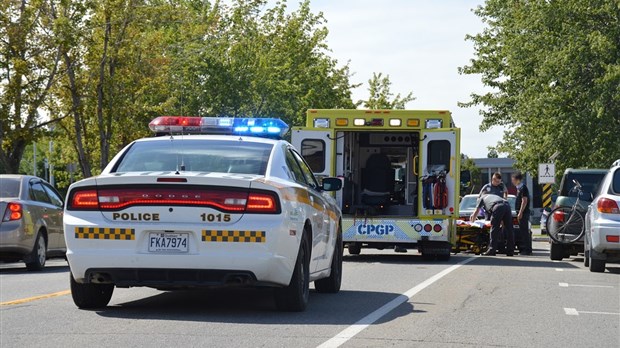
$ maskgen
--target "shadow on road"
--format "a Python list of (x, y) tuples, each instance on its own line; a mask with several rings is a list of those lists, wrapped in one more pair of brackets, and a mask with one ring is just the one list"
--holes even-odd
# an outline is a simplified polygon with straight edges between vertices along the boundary
[(581, 261), (576, 258), (575, 260), (570, 259), (560, 262), (554, 262), (548, 259), (548, 251), (540, 250), (535, 250), (533, 256), (513, 257), (507, 257), (501, 254), (493, 257), (479, 256), (479, 257), (472, 254), (461, 254), (453, 255), (450, 261), (431, 261), (425, 260), (420, 254), (372, 254), (350, 255), (344, 257), (344, 262), (371, 263), (394, 264), (445, 265), (455, 264), (467, 257), (475, 257), (477, 259), (467, 265), (490, 266), (499, 266), (504, 267), (508, 266), (523, 267), (562, 268), (579, 268), (574, 263)]
[[(275, 306), (271, 289), (225, 289), (220, 290), (206, 290), (165, 292), (157, 295), (135, 301), (116, 304), (96, 313), (100, 316), (125, 319), (139, 319), (247, 324), (256, 324), (293, 325), (297, 324), (332, 325), (350, 325), (399, 296), (404, 300), (404, 296), (394, 293), (363, 291), (344, 290), (337, 294), (320, 294), (312, 291), (310, 295), (310, 304), (305, 312), (298, 313), (278, 312)], [(412, 302), (405, 302), (398, 307), (398, 316), (390, 316), (388, 320), (382, 319), (377, 322), (386, 322), (414, 313), (422, 313), (426, 311), (416, 310)]]
[(56, 263), (53, 265), (46, 265), (44, 269), (40, 271), (28, 271), (23, 263), (0, 264), (0, 275), (5, 274), (28, 274), (32, 275), (37, 274), (45, 274), (62, 273), (69, 272), (69, 265), (65, 262), (60, 263)]

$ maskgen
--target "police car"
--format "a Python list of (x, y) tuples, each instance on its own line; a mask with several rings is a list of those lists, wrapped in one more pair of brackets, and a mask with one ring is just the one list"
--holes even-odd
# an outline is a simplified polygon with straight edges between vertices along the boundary
[(342, 271), (341, 213), (330, 191), (340, 190), (341, 179), (325, 178), (318, 184), (308, 165), (292, 145), (280, 139), (289, 127), (279, 119), (249, 118), (157, 117), (148, 126), (160, 136), (136, 140), (118, 153), (100, 175), (72, 184), (68, 192), (64, 217), (67, 257), (71, 271), (71, 289), (74, 302), (80, 308), (105, 307), (110, 301), (114, 288), (143, 286), (166, 290), (208, 287), (242, 286), (273, 287), (277, 307), (282, 310), (301, 311), (305, 309), (309, 296), (309, 282), (313, 281), (317, 292), (335, 293), (340, 290)]

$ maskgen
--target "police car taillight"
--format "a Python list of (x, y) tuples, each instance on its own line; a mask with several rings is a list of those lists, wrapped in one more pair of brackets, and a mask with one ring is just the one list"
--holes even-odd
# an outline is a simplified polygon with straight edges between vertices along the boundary
[(122, 210), (134, 206), (153, 206), (158, 205), (187, 206), (197, 206), (210, 207), (221, 211), (233, 213), (279, 213), (279, 206), (277, 197), (273, 194), (260, 192), (251, 192), (221, 189), (179, 188), (123, 188), (113, 189), (101, 188), (97, 189), (76, 190), (71, 195), (68, 210), (92, 210), (115, 211)]
[(179, 134), (226, 134), (256, 136), (279, 138), (283, 137), (289, 129), (288, 125), (280, 119), (272, 118), (242, 118), (220, 117), (194, 117), (172, 116), (162, 116), (156, 118), (149, 123), (149, 128), (154, 132), (161, 134)]
[(248, 197), (246, 212), (251, 213), (277, 213), (278, 209), (278, 206), (276, 202), (276, 199), (273, 195), (264, 193), (250, 193)]

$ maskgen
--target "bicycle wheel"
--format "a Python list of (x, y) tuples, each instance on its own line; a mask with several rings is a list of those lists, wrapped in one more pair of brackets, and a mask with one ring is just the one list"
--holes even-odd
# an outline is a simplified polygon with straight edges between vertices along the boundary
[(571, 207), (558, 207), (553, 209), (548, 218), (546, 223), (547, 231), (551, 239), (556, 242), (562, 244), (570, 244), (576, 242), (584, 235), (585, 229), (584, 215)]

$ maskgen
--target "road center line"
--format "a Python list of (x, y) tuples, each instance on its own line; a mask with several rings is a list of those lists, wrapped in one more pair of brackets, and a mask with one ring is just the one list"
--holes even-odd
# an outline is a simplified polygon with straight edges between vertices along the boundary
[(43, 299), (67, 295), (71, 293), (71, 291), (69, 290), (63, 290), (65, 291), (54, 292), (56, 293), (51, 293), (43, 295), (36, 296), (20, 299), (9, 301), (4, 302), (0, 302), (0, 306), (5, 306), (21, 304), (30, 302)]
[(442, 278), (452, 272), (477, 258), (473, 257), (470, 257), (442, 271), (427, 279), (421, 283), (405, 292), (376, 310), (345, 329), (333, 337), (318, 346), (318, 348), (334, 348), (339, 347), (384, 316), (396, 308), (410, 299), (415, 295)]
[(561, 282), (557, 284), (561, 287), (581, 287), (600, 288), (614, 288), (614, 286), (602, 285), (596, 285), (578, 284), (573, 284), (563, 283)]
[(565, 313), (566, 315), (570, 315), (577, 316), (581, 314), (590, 314), (609, 315), (616, 315), (620, 316), (620, 313), (606, 312), (586, 311), (578, 311), (577, 309), (573, 308), (564, 308)]

